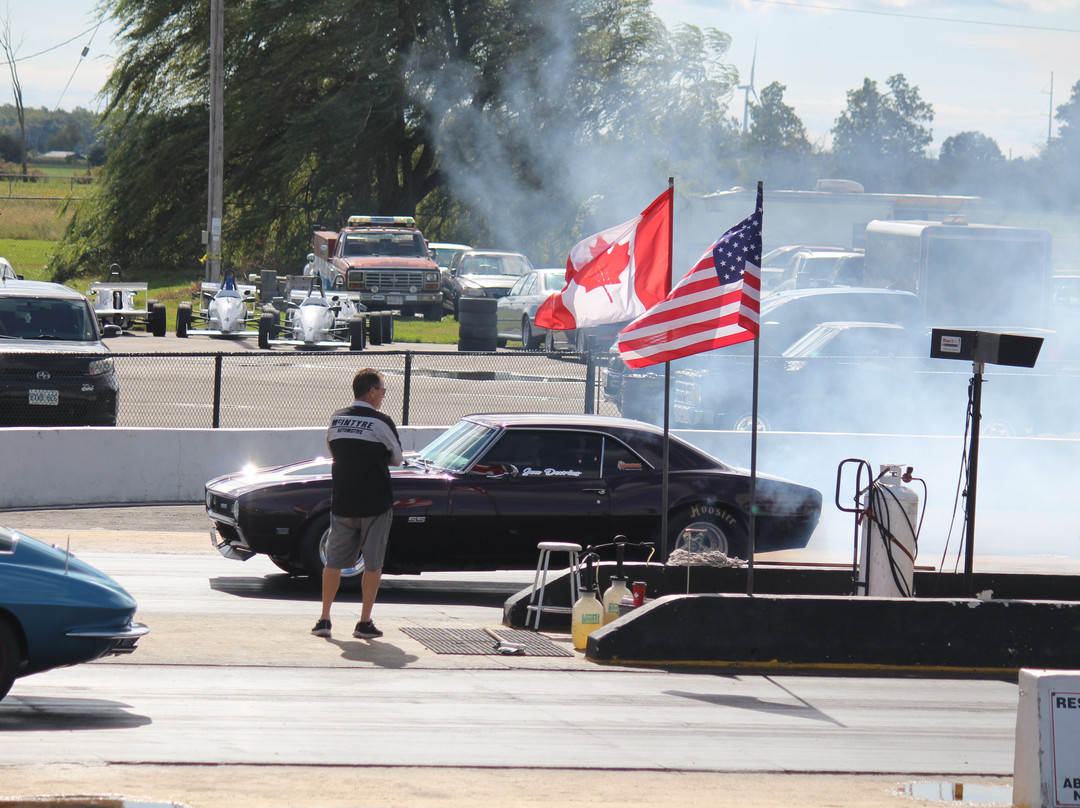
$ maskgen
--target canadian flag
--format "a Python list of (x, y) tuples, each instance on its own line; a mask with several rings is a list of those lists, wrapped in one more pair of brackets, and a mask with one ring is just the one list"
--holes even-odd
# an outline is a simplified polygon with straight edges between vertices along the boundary
[(638, 217), (584, 239), (572, 248), (567, 261), (566, 284), (560, 292), (552, 295), (540, 305), (535, 316), (536, 326), (554, 330), (567, 330), (632, 320), (666, 297), (670, 283), (673, 190), (669, 188), (648, 206)]

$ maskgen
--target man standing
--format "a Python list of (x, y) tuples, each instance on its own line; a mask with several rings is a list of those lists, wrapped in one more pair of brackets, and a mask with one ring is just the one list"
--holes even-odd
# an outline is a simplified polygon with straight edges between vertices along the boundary
[(381, 578), (382, 566), (392, 519), (393, 495), (389, 467), (401, 465), (403, 457), (396, 426), (390, 416), (379, 412), (386, 392), (382, 374), (368, 367), (356, 373), (352, 385), (355, 399), (352, 405), (333, 414), (327, 434), (327, 443), (333, 459), (331, 523), (322, 582), (322, 613), (311, 634), (325, 637), (331, 636), (330, 609), (339, 588), (342, 569), (353, 566), (363, 557), (361, 618), (352, 635), (365, 640), (384, 635), (373, 623), (371, 615)]

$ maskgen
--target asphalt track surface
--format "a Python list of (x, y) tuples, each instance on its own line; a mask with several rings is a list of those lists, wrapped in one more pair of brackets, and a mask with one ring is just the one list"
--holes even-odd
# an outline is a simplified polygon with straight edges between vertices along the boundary
[[(0, 707), (0, 797), (98, 795), (211, 808), (258, 806), (765, 806), (790, 805), (853, 808), (922, 804), (907, 793), (916, 787), (985, 789), (1005, 804), (1010, 780), (1017, 690), (1011, 682), (739, 675), (699, 670), (650, 670), (595, 665), (582, 657), (515, 657), (436, 654), (401, 631), (410, 626), (499, 629), (503, 597), (532, 578), (529, 572), (388, 579), (375, 614), (387, 636), (372, 642), (352, 640), (348, 630), (361, 604), (346, 593), (335, 607), (335, 636), (328, 641), (309, 636), (319, 594), (310, 583), (283, 575), (262, 558), (237, 564), (211, 551), (201, 506), (6, 512), (3, 522), (71, 550), (116, 577), (136, 598), (151, 631), (134, 654), (21, 679)], [(553, 644), (568, 647), (567, 635), (545, 634)]]

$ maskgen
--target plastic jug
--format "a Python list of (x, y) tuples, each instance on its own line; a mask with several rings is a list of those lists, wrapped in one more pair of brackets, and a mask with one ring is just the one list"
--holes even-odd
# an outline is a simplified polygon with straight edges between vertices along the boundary
[(625, 577), (612, 576), (608, 589), (604, 593), (602, 602), (603, 608), (603, 625), (606, 625), (616, 619), (619, 615), (619, 607), (623, 598), (629, 594), (629, 590), (627, 586)]
[(598, 598), (595, 588), (584, 591), (572, 608), (571, 638), (576, 650), (585, 650), (588, 635), (594, 630), (602, 626), (604, 610), (602, 604)]

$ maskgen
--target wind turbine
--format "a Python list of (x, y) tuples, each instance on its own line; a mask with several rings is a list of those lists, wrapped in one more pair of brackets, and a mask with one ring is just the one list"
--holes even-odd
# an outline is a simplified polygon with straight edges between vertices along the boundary
[(752, 94), (756, 102), (760, 103), (754, 87), (754, 75), (756, 63), (756, 57), (757, 39), (755, 36), (755, 43), (753, 53), (751, 69), (748, 83), (744, 85), (738, 85), (737, 89), (744, 91), (744, 109), (743, 132), (745, 135), (748, 130), (748, 119), (750, 98)]

